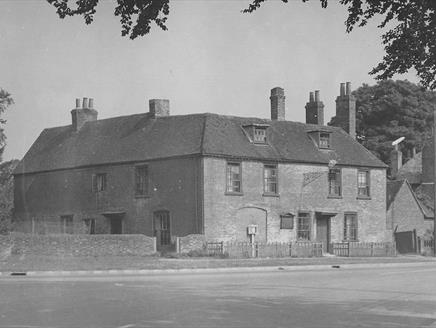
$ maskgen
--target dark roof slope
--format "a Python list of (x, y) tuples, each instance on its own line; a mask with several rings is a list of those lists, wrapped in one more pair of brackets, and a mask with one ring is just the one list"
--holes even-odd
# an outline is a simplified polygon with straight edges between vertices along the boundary
[(397, 178), (402, 179), (407, 179), (408, 182), (412, 184), (417, 184), (421, 183), (422, 177), (422, 152), (418, 152), (414, 157), (409, 160), (399, 169), (398, 173)]
[[(333, 158), (340, 165), (348, 165), (386, 168), (384, 164), (340, 128), (323, 126), (322, 129), (331, 132), (332, 150), (319, 150), (306, 131), (320, 128), (319, 126), (287, 121), (273, 121), (264, 119), (235, 117), (212, 114), (198, 114), (152, 118), (147, 113), (101, 120), (86, 123), (79, 132), (75, 132), (71, 126), (57, 127), (44, 130), (21, 161), (13, 174), (47, 171), (77, 167), (111, 163), (145, 161), (154, 159), (198, 154), (264, 160), (326, 164)], [(242, 127), (249, 124), (268, 124), (267, 135), (268, 145), (259, 145), (250, 143)]]
[(386, 209), (389, 209), (390, 206), (395, 199), (396, 196), (405, 181), (406, 180), (396, 180), (394, 181), (389, 181), (387, 182), (386, 195)]

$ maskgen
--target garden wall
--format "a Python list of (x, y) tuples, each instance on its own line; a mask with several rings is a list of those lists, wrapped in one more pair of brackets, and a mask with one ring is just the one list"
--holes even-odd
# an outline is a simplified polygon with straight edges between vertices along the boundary
[(9, 235), (0, 235), (0, 252), (3, 253), (31, 255), (30, 254), (51, 256), (49, 255), (57, 255), (80, 256), (133, 255), (140, 256), (149, 255), (156, 252), (156, 238), (138, 234), (120, 235), (90, 235), (82, 234), (70, 235), (66, 234), (36, 235), (20, 233), (13, 233)]

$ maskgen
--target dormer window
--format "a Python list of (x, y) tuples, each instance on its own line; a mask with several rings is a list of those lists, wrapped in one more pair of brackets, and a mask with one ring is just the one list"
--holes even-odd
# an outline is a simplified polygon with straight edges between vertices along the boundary
[(331, 139), (331, 131), (329, 131), (325, 129), (316, 129), (318, 130), (314, 130), (308, 131), (308, 134), (313, 141), (318, 147), (320, 149), (330, 149), (332, 148)]
[(253, 124), (245, 125), (242, 127), (246, 135), (250, 141), (251, 142), (255, 144), (267, 144), (267, 134), (266, 132), (269, 125), (257, 123)]
[(254, 143), (266, 143), (266, 129), (264, 128), (255, 127), (254, 130), (254, 135), (253, 139)]
[(319, 148), (327, 149), (330, 148), (330, 135), (329, 133), (321, 132), (319, 134)]

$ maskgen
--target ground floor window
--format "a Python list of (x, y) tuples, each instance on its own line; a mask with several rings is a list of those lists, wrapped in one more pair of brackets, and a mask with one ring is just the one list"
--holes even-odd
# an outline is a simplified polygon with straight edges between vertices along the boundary
[(95, 234), (95, 229), (96, 221), (97, 220), (88, 218), (89, 219), (84, 219), (84, 221), (86, 229), (86, 233), (91, 234)]
[(73, 215), (64, 215), (60, 217), (61, 223), (61, 232), (65, 234), (73, 234)]
[(298, 222), (297, 239), (307, 240), (311, 240), (310, 239), (311, 226), (310, 213), (304, 212), (299, 212), (298, 215)]
[(280, 217), (280, 229), (293, 229), (294, 227), (294, 215), (290, 214), (282, 214)]
[(349, 241), (357, 241), (358, 233), (358, 225), (357, 214), (355, 213), (345, 213), (344, 216), (344, 240)]

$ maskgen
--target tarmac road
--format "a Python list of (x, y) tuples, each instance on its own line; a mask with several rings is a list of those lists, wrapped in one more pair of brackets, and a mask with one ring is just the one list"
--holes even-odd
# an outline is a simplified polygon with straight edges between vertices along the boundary
[(251, 272), (203, 273), (117, 276), (113, 275), (64, 277), (0, 277), (0, 327), (118, 327), (122, 328), (145, 327), (318, 327), (436, 327), (436, 263), (423, 263), (409, 266), (331, 268), (294, 270), (256, 271), (255, 267)]

